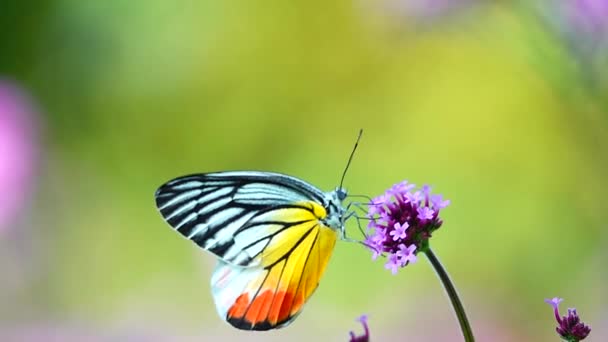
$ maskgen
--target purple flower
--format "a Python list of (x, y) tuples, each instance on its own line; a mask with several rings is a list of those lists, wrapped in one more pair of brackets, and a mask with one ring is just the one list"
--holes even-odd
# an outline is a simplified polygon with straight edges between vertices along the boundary
[(579, 317), (575, 309), (571, 308), (568, 309), (568, 314), (560, 318), (558, 307), (563, 300), (562, 298), (555, 297), (551, 299), (545, 299), (545, 302), (549, 304), (553, 307), (555, 317), (558, 323), (556, 330), (559, 335), (566, 341), (575, 342), (585, 339), (591, 331), (590, 327), (581, 322)]
[(0, 232), (11, 224), (26, 203), (29, 190), (32, 186), (37, 154), (37, 139), (33, 111), (25, 95), (9, 83), (0, 79), (0, 188), (3, 194), (0, 198)]
[(439, 217), (440, 210), (449, 205), (449, 201), (443, 199), (442, 195), (431, 195), (431, 188), (425, 185), (421, 189), (416, 191), (414, 185), (405, 181), (394, 185), (383, 194), (370, 201), (367, 215), (371, 220), (368, 225), (368, 232), (364, 244), (373, 252), (372, 259), (376, 259), (380, 255), (388, 256), (385, 267), (394, 274), (401, 268), (416, 261), (416, 253), (425, 248), (432, 233), (442, 225), (442, 221)]
[[(415, 184), (411, 184), (407, 181), (403, 181), (392, 186), (387, 192), (393, 195), (400, 195), (415, 188)], [(386, 194), (384, 194), (380, 196), (386, 196)]]
[(535, 4), (541, 16), (549, 24), (549, 29), (555, 33), (559, 38), (563, 40), (573, 53), (586, 59), (603, 56), (602, 50), (606, 48), (608, 44), (608, 1), (604, 0), (546, 0)]
[(383, 241), (385, 237), (383, 236), (381, 232), (379, 232), (379, 233), (372, 236), (371, 235), (367, 236), (364, 242), (365, 245), (373, 251), (372, 260), (376, 260), (378, 256), (382, 255), (382, 241)]
[(415, 193), (408, 192), (403, 195), (405, 198), (407, 203), (408, 202), (417, 205), (419, 204), (423, 197), (420, 191), (413, 192)]
[(350, 338), (349, 342), (369, 342), (370, 340), (369, 328), (367, 322), (368, 316), (366, 315), (362, 315), (356, 320), (358, 321), (363, 325), (364, 331), (364, 335), (358, 336), (356, 336), (354, 332), (350, 330)]
[(401, 223), (397, 222), (394, 226), (394, 230), (389, 233), (390, 236), (392, 236), (394, 241), (396, 241), (400, 239), (405, 239), (407, 235), (405, 231), (409, 226), (407, 222), (403, 223), (403, 226)]
[(396, 255), (398, 255), (404, 267), (407, 263), (414, 263), (418, 260), (415, 254), (417, 247), (416, 245), (411, 245), (407, 248), (404, 244), (400, 244), (399, 247), (399, 251), (396, 252)]
[(573, 29), (583, 34), (594, 35), (600, 37), (608, 33), (608, 2), (605, 0), (569, 0), (562, 4), (563, 10), (568, 18), (568, 22)]
[(385, 268), (391, 270), (391, 274), (396, 274), (398, 270), (401, 265), (401, 259), (398, 254), (394, 253), (395, 254), (390, 253), (388, 257), (388, 260), (385, 265)]
[(450, 204), (450, 201), (448, 200), (443, 200), (443, 196), (441, 195), (431, 195), (430, 198), (432, 205), (437, 211), (446, 207)]
[(371, 217), (375, 215), (381, 215), (385, 212), (385, 208), (383, 206), (384, 204), (389, 202), (390, 200), (391, 195), (387, 192), (387, 193), (383, 194), (372, 199), (371, 203), (376, 203), (376, 205), (370, 207), (368, 212), (368, 216)]
[(434, 211), (428, 207), (419, 207), (417, 210), (418, 214), (417, 216), (419, 220), (423, 221), (430, 220), (433, 218)]

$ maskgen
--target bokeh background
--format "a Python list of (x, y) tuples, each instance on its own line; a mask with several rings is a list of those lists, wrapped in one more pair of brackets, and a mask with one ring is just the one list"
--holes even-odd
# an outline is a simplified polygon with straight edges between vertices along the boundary
[[(427, 261), (423, 259), (394, 276), (359, 245), (338, 243), (323, 281), (299, 318), (288, 328), (263, 334), (237, 331), (218, 319), (210, 297), (209, 280), (214, 258), (172, 232), (156, 211), (152, 193), (166, 180), (187, 173), (239, 169), (270, 170), (295, 175), (329, 191), (336, 186), (360, 127), (365, 133), (345, 181), (350, 193), (376, 195), (403, 178), (418, 184), (428, 183), (453, 202), (444, 212), (444, 225), (431, 242), (456, 282), (479, 341), (558, 341), (551, 309), (542, 299), (557, 296), (566, 298), (561, 310), (574, 306), (592, 329), (589, 341), (608, 341), (608, 207), (605, 196), (608, 183), (608, 2), (604, 0), (517, 1), (427, 0), (249, 1), (5, 1), (0, 4), (0, 341), (347, 341), (349, 330), (362, 331), (355, 318), (367, 312), (374, 341), (458, 341), (462, 339), (449, 304)], [(347, 228), (356, 236), (354, 221)]]

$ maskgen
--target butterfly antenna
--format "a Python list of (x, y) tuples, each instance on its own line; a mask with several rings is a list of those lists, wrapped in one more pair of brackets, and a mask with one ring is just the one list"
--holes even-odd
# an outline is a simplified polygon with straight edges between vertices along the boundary
[(360, 129), (356, 142), (350, 155), (347, 163), (345, 168), (341, 179), (339, 188), (342, 189), (343, 182), (346, 174), (351, 162), (358, 145), (359, 142), (363, 132), (363, 129)]

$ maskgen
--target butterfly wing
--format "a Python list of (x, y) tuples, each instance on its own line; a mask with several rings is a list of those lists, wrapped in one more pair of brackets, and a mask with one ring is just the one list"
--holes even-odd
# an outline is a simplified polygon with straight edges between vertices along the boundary
[(336, 241), (337, 235), (334, 231), (327, 227), (318, 224), (308, 227), (307, 233), (301, 236), (295, 232), (290, 238), (299, 240), (298, 244), (281, 258), (266, 267), (236, 267), (223, 261), (219, 261), (211, 281), (214, 299), (219, 315), (224, 318), (232, 325), (239, 329), (252, 330), (267, 330), (286, 326), (301, 312), (303, 305), (314, 292), (325, 269)]
[(163, 217), (173, 228), (198, 245), (216, 255), (220, 260), (212, 278), (213, 293), (219, 315), (237, 328), (251, 330), (266, 330), (286, 325), (299, 313), (304, 303), (316, 288), (327, 264), (337, 237), (336, 231), (322, 224), (321, 220), (327, 216), (325, 195), (319, 190), (305, 182), (286, 175), (260, 172), (226, 172), (195, 175), (178, 178), (160, 187), (156, 194), (156, 203)]
[(258, 266), (275, 262), (282, 254), (293, 248), (293, 244), (298, 242), (285, 238), (297, 228), (301, 235), (305, 230), (300, 223), (317, 221), (327, 215), (323, 204), (325, 200), (323, 192), (300, 180), (282, 174), (259, 172), (224, 172), (180, 177), (161, 186), (156, 193), (156, 203), (162, 216), (177, 231), (184, 236), (228, 263), (241, 266)]

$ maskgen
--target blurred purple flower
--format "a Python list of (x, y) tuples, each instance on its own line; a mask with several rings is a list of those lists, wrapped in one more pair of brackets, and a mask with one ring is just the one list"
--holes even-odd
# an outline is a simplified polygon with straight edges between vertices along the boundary
[(549, 304), (553, 307), (555, 317), (559, 325), (556, 328), (557, 333), (565, 340), (571, 342), (576, 342), (585, 339), (591, 331), (590, 327), (581, 322), (575, 308), (569, 308), (567, 316), (560, 317), (558, 306), (564, 300), (561, 298), (555, 297), (551, 299), (545, 299), (545, 302)]
[(24, 94), (8, 82), (0, 79), (0, 189), (2, 189), (2, 196), (0, 196), (0, 233), (9, 226), (23, 207), (25, 203), (32, 184), (37, 156), (37, 142), (36, 129), (34, 121), (35, 116), (32, 107)]
[(568, 22), (572, 29), (582, 34), (590, 35), (596, 38), (604, 37), (608, 32), (608, 1), (604, 0), (571, 0), (569, 1), (562, 2), (563, 10), (567, 16)]
[(364, 331), (364, 335), (358, 336), (356, 336), (354, 332), (350, 330), (350, 338), (349, 342), (369, 342), (370, 340), (369, 328), (367, 323), (368, 317), (367, 315), (362, 315), (356, 320), (363, 324)]
[(426, 247), (433, 231), (437, 230), (442, 225), (442, 221), (439, 217), (440, 210), (449, 205), (449, 200), (443, 200), (442, 195), (431, 195), (429, 186), (423, 186), (420, 190), (414, 191), (416, 186), (405, 181), (394, 185), (383, 194), (370, 201), (367, 215), (370, 219), (368, 226), (368, 232), (364, 244), (373, 252), (372, 259), (376, 259), (380, 255), (387, 254), (387, 261), (385, 267), (395, 275), (400, 268), (417, 261), (416, 255), (420, 250)]
[(574, 50), (573, 52), (590, 57), (608, 44), (608, 1), (604, 0), (545, 0), (537, 6), (541, 14), (555, 32), (565, 40), (570, 48)]

